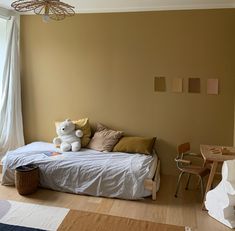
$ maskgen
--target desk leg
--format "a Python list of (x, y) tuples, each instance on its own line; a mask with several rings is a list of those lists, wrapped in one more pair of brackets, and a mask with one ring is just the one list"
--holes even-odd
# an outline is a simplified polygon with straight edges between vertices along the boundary
[(205, 209), (205, 207), (204, 202), (205, 204), (206, 196), (207, 192), (211, 189), (211, 185), (212, 185), (215, 173), (217, 168), (218, 162), (214, 161), (212, 165), (212, 166), (208, 180), (204, 196), (202, 208)]

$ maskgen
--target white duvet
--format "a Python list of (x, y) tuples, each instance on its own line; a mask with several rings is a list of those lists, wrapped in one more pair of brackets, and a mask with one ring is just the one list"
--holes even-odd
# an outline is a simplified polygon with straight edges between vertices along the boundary
[(19, 166), (29, 164), (36, 164), (40, 170), (40, 185), (43, 187), (55, 190), (80, 194), (128, 199), (139, 199), (152, 193), (147, 191), (144, 188), (144, 180), (148, 177), (150, 169), (154, 162), (155, 157), (150, 155), (134, 154), (111, 152), (107, 153), (95, 151), (90, 149), (83, 149), (78, 152), (66, 152), (61, 155), (55, 156), (48, 156), (44, 153), (51, 152), (60, 152), (60, 150), (55, 148), (53, 144), (42, 142), (35, 142), (12, 151), (8, 152), (2, 160), (3, 164), (2, 185), (14, 185), (14, 169)]

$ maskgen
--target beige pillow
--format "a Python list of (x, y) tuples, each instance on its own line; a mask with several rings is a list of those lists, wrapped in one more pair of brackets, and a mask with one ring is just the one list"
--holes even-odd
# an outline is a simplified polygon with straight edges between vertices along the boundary
[(115, 145), (123, 135), (123, 131), (115, 131), (107, 128), (103, 125), (99, 123), (97, 125), (96, 131), (90, 142), (88, 146), (88, 148), (93, 149), (99, 151), (108, 151), (108, 152), (112, 151), (112, 150)]
[(156, 137), (151, 138), (141, 137), (124, 137), (120, 139), (120, 140), (115, 146), (113, 150), (113, 152), (123, 152), (132, 153), (151, 154), (152, 152), (152, 151), (156, 138)]
[[(91, 129), (90, 125), (89, 120), (88, 118), (82, 118), (84, 119), (75, 120), (77, 121), (72, 121), (75, 125), (75, 129), (79, 129), (83, 131), (83, 137), (81, 139), (81, 143), (82, 147), (86, 147), (90, 141), (91, 133)], [(55, 122), (56, 129), (57, 127), (62, 122), (57, 122), (59, 121)]]

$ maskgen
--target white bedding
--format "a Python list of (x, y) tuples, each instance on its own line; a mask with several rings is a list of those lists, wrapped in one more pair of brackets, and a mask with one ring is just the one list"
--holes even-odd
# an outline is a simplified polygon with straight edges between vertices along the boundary
[(55, 156), (48, 156), (43, 153), (50, 152), (60, 152), (60, 150), (54, 147), (53, 144), (42, 142), (35, 142), (12, 151), (8, 152), (2, 160), (3, 164), (2, 185), (14, 185), (14, 169), (19, 166), (33, 163), (39, 166), (40, 170), (40, 183), (42, 187), (44, 187), (60, 191), (97, 196), (111, 197), (127, 199), (139, 199), (152, 194), (151, 192), (144, 189), (144, 180), (148, 178), (152, 178), (154, 174), (157, 162), (157, 156), (155, 155), (132, 154), (112, 152), (108, 153), (100, 152), (89, 149), (83, 149), (78, 152), (66, 152), (61, 155)]

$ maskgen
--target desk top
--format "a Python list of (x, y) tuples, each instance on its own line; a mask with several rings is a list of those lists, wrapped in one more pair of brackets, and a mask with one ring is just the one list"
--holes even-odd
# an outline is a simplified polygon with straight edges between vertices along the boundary
[(227, 160), (231, 160), (235, 159), (235, 147), (220, 146), (212, 145), (200, 145), (200, 150), (202, 155), (204, 159), (205, 160), (221, 162), (223, 162)]

